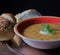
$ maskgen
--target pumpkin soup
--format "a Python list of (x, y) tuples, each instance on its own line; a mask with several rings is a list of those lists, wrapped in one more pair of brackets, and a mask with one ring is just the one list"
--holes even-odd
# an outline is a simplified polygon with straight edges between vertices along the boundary
[(43, 23), (38, 23), (40, 24), (36, 24), (28, 26), (23, 32), (23, 35), (26, 37), (36, 40), (60, 40), (60, 24), (55, 24)]

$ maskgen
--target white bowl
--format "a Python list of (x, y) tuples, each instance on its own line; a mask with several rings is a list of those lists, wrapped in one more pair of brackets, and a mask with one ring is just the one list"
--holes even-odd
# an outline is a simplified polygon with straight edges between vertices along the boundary
[[(33, 20), (34, 20), (35, 19), (35, 21), (34, 21), (31, 20), (33, 19), (32, 18), (25, 20), (16, 24), (15, 28), (14, 26), (14, 31), (18, 36), (22, 38), (24, 42), (30, 46), (31, 46), (38, 49), (51, 49), (55, 48), (60, 47), (60, 40), (35, 40), (25, 37), (23, 34), (19, 33), (23, 31), (21, 30), (25, 30), (22, 28), (25, 27), (27, 25), (28, 27), (28, 24), (31, 25), (30, 23), (34, 22), (34, 23), (38, 23), (37, 22), (35, 22), (39, 20), (36, 19), (43, 19), (39, 21), (42, 21), (40, 22), (44, 22), (47, 23), (45, 22), (49, 23), (47, 22), (54, 23), (60, 23), (60, 17), (48, 16), (38, 16), (40, 17), (35, 17)], [(45, 21), (45, 19), (46, 19), (46, 20)], [(29, 20), (30, 20), (30, 21), (29, 22)], [(27, 23), (27, 21), (28, 21), (28, 22)], [(19, 28), (20, 28), (20, 29), (19, 30)]]

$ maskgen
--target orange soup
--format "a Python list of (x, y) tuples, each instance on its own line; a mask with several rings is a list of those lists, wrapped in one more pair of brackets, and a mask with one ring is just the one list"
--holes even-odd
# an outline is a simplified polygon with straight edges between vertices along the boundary
[[(60, 24), (55, 24), (43, 23), (38, 23), (40, 24), (36, 24), (28, 26), (23, 32), (23, 35), (26, 37), (36, 40), (60, 40)], [(45, 24), (45, 28), (44, 26)]]

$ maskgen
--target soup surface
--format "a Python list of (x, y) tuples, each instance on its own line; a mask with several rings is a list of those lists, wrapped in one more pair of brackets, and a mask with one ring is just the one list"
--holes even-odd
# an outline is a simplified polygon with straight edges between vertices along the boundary
[[(38, 23), (40, 24), (35, 24), (27, 27), (23, 32), (23, 35), (26, 37), (36, 40), (60, 40), (60, 24), (54, 24), (42, 23)], [(40, 33), (40, 31), (46, 29), (41, 25), (45, 24), (43, 25), (47, 24), (51, 27), (49, 28), (54, 28), (55, 30), (56, 31), (50, 34), (44, 34)]]

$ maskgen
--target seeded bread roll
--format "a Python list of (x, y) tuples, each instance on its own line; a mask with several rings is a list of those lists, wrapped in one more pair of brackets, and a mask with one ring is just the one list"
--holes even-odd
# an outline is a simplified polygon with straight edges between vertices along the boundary
[(32, 17), (41, 16), (41, 15), (37, 10), (33, 9), (29, 9), (27, 10), (26, 10), (21, 13), (16, 14), (15, 17), (17, 20), (18, 23), (20, 20), (24, 20)]
[[(8, 20), (9, 20), (9, 21), (13, 26), (16, 22), (16, 20), (13, 14), (9, 13), (3, 13), (1, 16)], [(16, 46), (20, 46), (20, 45), (22, 42), (21, 38), (17, 36), (14, 34), (12, 40), (11, 38), (11, 43)], [(12, 36), (12, 33), (11, 34)]]
[(8, 20), (9, 20), (9, 21), (12, 25), (16, 24), (16, 20), (13, 14), (11, 13), (3, 13), (1, 16)]

